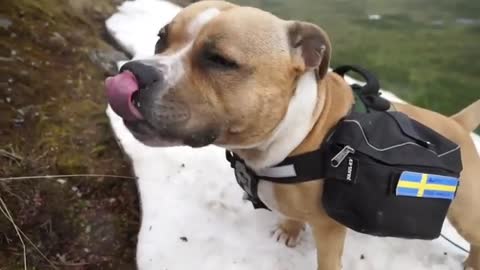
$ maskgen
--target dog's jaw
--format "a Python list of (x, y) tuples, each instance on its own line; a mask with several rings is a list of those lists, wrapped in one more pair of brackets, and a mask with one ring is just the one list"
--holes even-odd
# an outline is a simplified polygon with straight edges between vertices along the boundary
[[(254, 170), (260, 170), (274, 165), (279, 163), (283, 160), (302, 143), (309, 133), (314, 125), (319, 115), (318, 111), (323, 105), (324, 99), (319, 95), (317, 78), (314, 71), (309, 71), (300, 77), (296, 88), (294, 94), (291, 99), (286, 113), (284, 117), (268, 139), (255, 146), (253, 149), (243, 149), (239, 151), (241, 156), (245, 158), (246, 163)], [(244, 154), (250, 151), (255, 152), (255, 155)]]

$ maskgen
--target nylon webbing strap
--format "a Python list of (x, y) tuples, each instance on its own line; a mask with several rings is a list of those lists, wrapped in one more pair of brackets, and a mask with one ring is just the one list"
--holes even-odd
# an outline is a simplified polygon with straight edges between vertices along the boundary
[(351, 85), (352, 90), (355, 97), (355, 103), (352, 109), (357, 112), (366, 113), (372, 110), (377, 111), (384, 111), (389, 110), (390, 106), (390, 102), (380, 96), (380, 85), (378, 80), (374, 74), (367, 70), (359, 66), (353, 65), (345, 65), (336, 68), (332, 71), (343, 77), (349, 72), (354, 72), (361, 76), (366, 83), (362, 85), (355, 84)]
[(324, 161), (324, 151), (317, 150), (296, 156), (289, 157), (279, 164), (274, 167), (265, 168), (255, 173), (254, 171), (249, 168), (241, 158), (227, 150), (227, 159), (230, 163), (232, 168), (235, 168), (237, 162), (243, 163), (248, 170), (248, 173), (252, 176), (261, 180), (265, 180), (277, 183), (291, 184), (319, 179), (325, 177), (325, 164), (329, 164)]
[(235, 172), (235, 176), (238, 183), (245, 192), (244, 198), (252, 203), (255, 209), (260, 208), (268, 209), (268, 207), (262, 202), (258, 196), (258, 184), (260, 180), (265, 180), (276, 183), (285, 184), (292, 184), (324, 178), (325, 169), (324, 168), (324, 164), (328, 164), (323, 160), (323, 151), (317, 150), (315, 151), (288, 158), (278, 165), (274, 167), (270, 167), (256, 172), (249, 168), (241, 158), (235, 154), (229, 151), (226, 151), (226, 157)]

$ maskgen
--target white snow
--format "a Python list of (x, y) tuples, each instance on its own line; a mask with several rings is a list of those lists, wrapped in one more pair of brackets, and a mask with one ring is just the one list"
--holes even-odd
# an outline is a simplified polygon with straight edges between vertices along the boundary
[(382, 19), (382, 16), (378, 14), (370, 14), (372, 15), (368, 15), (368, 19), (371, 20), (378, 20)]
[[(263, 210), (254, 211), (250, 205), (241, 200), (242, 192), (235, 182), (233, 172), (224, 158), (224, 150), (214, 147), (192, 149), (187, 147), (165, 148), (149, 148), (136, 141), (124, 126), (120, 118), (109, 108), (107, 112), (116, 136), (133, 162), (135, 173), (139, 177), (138, 184), (142, 206), (142, 221), (138, 244), (137, 259), (140, 270), (186, 270), (195, 269), (218, 270), (243, 270), (274, 269), (279, 270), (316, 269), (315, 247), (309, 230), (305, 233), (299, 246), (292, 249), (276, 242), (269, 236), (278, 218), (273, 214)], [(426, 241), (379, 238), (349, 232), (343, 258), (344, 269), (371, 270), (463, 269), (461, 264), (466, 255), (443, 240)], [(151, 56), (160, 28), (172, 18), (181, 8), (167, 2), (158, 0), (125, 1), (107, 22), (108, 29), (122, 46), (136, 57)], [(464, 246), (468, 246), (447, 223), (444, 229), (445, 234)], [(476, 147), (480, 149), (480, 138), (476, 136)], [(387, 97), (399, 100), (394, 95), (384, 92)], [(359, 259), (363, 253), (366, 259)]]

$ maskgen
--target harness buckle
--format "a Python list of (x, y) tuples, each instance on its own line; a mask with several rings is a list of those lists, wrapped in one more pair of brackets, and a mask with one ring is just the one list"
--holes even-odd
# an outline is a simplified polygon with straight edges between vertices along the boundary
[(252, 177), (248, 171), (248, 170), (245, 164), (240, 161), (236, 160), (234, 167), (235, 166), (234, 170), (236, 178), (238, 183), (242, 188), (250, 197), (254, 195), (253, 192)]

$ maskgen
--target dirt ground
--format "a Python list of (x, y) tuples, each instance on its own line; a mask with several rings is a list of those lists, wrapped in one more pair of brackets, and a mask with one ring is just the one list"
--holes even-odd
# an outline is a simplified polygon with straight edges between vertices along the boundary
[[(117, 145), (104, 112), (106, 107), (103, 85), (104, 77), (115, 71), (115, 61), (128, 58), (107, 43), (104, 21), (121, 1), (113, 0), (1, 0), (0, 9), (0, 177), (67, 174), (102, 174), (132, 176), (130, 165)], [(137, 192), (134, 180), (100, 177), (71, 178), (0, 181), (0, 205), (4, 202), (19, 229), (23, 230), (28, 269), (135, 269), (134, 261), (136, 238), (139, 226), (139, 213)], [(0, 270), (24, 269), (22, 242), (13, 226), (0, 210)], [(34, 246), (48, 258), (43, 258)]]
[[(106, 106), (103, 83), (105, 77), (116, 72), (116, 61), (129, 58), (117, 49), (105, 30), (104, 22), (123, 0), (0, 0), (0, 178), (28, 176), (40, 176), (64, 174), (95, 174), (125, 176), (133, 176), (129, 160), (125, 157), (112, 134), (105, 112)], [(139, 203), (135, 180), (110, 177), (63, 177), (25, 180), (0, 180), (0, 270), (25, 269), (24, 252), (26, 256), (27, 269), (70, 269), (75, 270), (100, 269), (135, 269), (135, 249), (140, 219)], [(12, 215), (13, 221), (21, 232), (17, 232), (7, 216)], [(174, 2), (184, 5), (194, 1), (179, 0)]]

